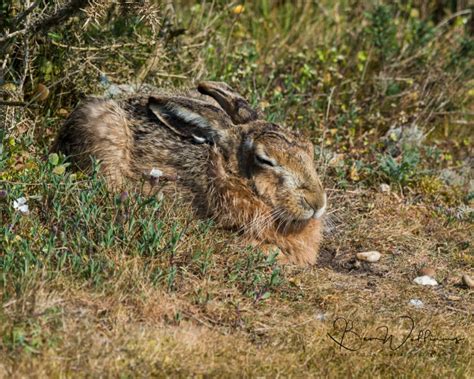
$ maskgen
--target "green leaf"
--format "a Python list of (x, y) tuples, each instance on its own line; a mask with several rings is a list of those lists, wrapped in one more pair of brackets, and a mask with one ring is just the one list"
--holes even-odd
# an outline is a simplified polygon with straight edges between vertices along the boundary
[(267, 291), (267, 292), (264, 293), (261, 297), (262, 300), (268, 299), (271, 295), (271, 293)]
[(62, 39), (62, 35), (61, 35), (57, 33), (49, 32), (48, 35), (50, 38), (56, 41), (60, 41)]
[(57, 175), (63, 175), (65, 173), (66, 169), (64, 165), (59, 165), (54, 168), (52, 172)]
[(48, 160), (50, 164), (54, 166), (58, 165), (59, 161), (59, 157), (58, 154), (54, 153), (53, 153), (49, 155)]

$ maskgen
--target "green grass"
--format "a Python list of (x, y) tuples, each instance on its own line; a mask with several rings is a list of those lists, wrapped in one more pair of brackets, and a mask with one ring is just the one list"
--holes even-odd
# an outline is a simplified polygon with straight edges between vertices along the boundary
[[(474, 48), (469, 30), (472, 14), (447, 8), (440, 13), (434, 2), (304, 2), (300, 5), (262, 0), (244, 3), (244, 11), (236, 12), (237, 3), (177, 1), (173, 9), (147, 1), (128, 8), (125, 16), (120, 6), (107, 1), (88, 8), (60, 26), (30, 38), (28, 66), (24, 66), (24, 39), (18, 36), (5, 45), (7, 68), (0, 80), (1, 94), (5, 100), (27, 102), (27, 107), (1, 105), (0, 208), (0, 377), (146, 376), (379, 377), (473, 377), (474, 305), (472, 292), (461, 284), (462, 273), (474, 276), (472, 171), (466, 170), (472, 151), (473, 68)], [(96, 167), (93, 174), (76, 173), (65, 158), (48, 152), (62, 121), (85, 94), (102, 94), (110, 84), (148, 83), (165, 88), (192, 86), (201, 79), (227, 81), (263, 110), (268, 119), (303, 131), (316, 147), (320, 172), (328, 192), (330, 205), (325, 238), (317, 265), (306, 269), (277, 265), (276, 258), (242, 245), (238, 235), (217, 229), (210, 220), (195, 218), (189, 204), (175, 196), (149, 196), (140, 192), (141, 183), (133, 183), (121, 193), (109, 193)], [(415, 322), (415, 337), (429, 329), (434, 337), (457, 337), (461, 340), (410, 340), (396, 351), (380, 341), (365, 342), (356, 353), (341, 349), (327, 334), (340, 336), (338, 316), (354, 322), (355, 331), (365, 336), (380, 336), (380, 327), (386, 324), (397, 342), (408, 332), (408, 325), (398, 318), (409, 314)], [(437, 289), (417, 286), (412, 282), (424, 265), (436, 268)], [(12, 28), (12, 19), (24, 9), (22, 1), (0, 6), (2, 27)], [(371, 265), (355, 261), (356, 252), (380, 250), (382, 261)], [(19, 197), (25, 197), (30, 211), (25, 215), (12, 205)], [(34, 98), (38, 83), (48, 86), (50, 93), (44, 100)], [(457, 181), (446, 181), (442, 173), (448, 168)], [(414, 298), (424, 302), (420, 309), (409, 304)], [(352, 347), (359, 342), (352, 333), (347, 340)], [(425, 138), (413, 138), (414, 125)], [(388, 184), (391, 192), (382, 192), (380, 184)]]

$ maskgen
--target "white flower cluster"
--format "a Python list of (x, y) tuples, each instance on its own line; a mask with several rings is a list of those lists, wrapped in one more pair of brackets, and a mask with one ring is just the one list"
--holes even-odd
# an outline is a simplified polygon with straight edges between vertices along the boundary
[(29, 208), (27, 203), (27, 199), (25, 197), (21, 197), (13, 201), (13, 208), (18, 211), (25, 215), (29, 213)]

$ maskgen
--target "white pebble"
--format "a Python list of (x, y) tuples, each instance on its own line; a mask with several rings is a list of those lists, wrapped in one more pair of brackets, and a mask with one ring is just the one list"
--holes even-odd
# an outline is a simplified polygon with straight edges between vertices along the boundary
[(417, 299), (411, 299), (408, 303), (416, 308), (422, 308), (424, 304), (423, 303), (421, 300)]
[(163, 176), (163, 172), (160, 169), (154, 168), (150, 171), (150, 176), (156, 178), (161, 178), (159, 177)]
[(380, 191), (386, 193), (386, 192), (390, 192), (391, 190), (391, 189), (390, 185), (383, 183), (382, 183), (379, 188), (380, 188)]
[(315, 319), (319, 321), (326, 321), (327, 319), (328, 318), (326, 313), (318, 312), (315, 315)]
[(381, 255), (379, 252), (375, 251), (367, 251), (369, 252), (365, 252), (357, 253), (356, 257), (360, 260), (372, 263), (374, 263), (380, 260), (381, 256)]
[(422, 276), (420, 276), (415, 278), (414, 281), (416, 284), (423, 285), (427, 285), (434, 286), (438, 285), (437, 281), (431, 277), (426, 275)]
[(466, 274), (462, 276), (462, 281), (466, 286), (470, 288), (474, 288), (474, 281), (471, 277)]

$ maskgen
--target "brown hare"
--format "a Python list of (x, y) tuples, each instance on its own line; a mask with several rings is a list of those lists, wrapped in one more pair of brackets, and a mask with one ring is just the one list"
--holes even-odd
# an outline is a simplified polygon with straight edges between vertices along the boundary
[(82, 103), (70, 116), (59, 133), (54, 149), (67, 155), (79, 168), (87, 170), (91, 165), (90, 155), (101, 162), (101, 169), (112, 189), (120, 188), (126, 180), (137, 180), (154, 169), (159, 169), (165, 176), (177, 178), (175, 185), (181, 193), (191, 195), (195, 209), (202, 215), (213, 218), (220, 227), (241, 231), (247, 242), (257, 245), (266, 251), (277, 250), (282, 262), (304, 265), (315, 263), (322, 234), (321, 218), (326, 210), (326, 196), (315, 167), (313, 145), (297, 133), (268, 122), (237, 93), (224, 83), (214, 82), (201, 82), (197, 90), (182, 94), (138, 96), (119, 101), (95, 98), (91, 98)]

